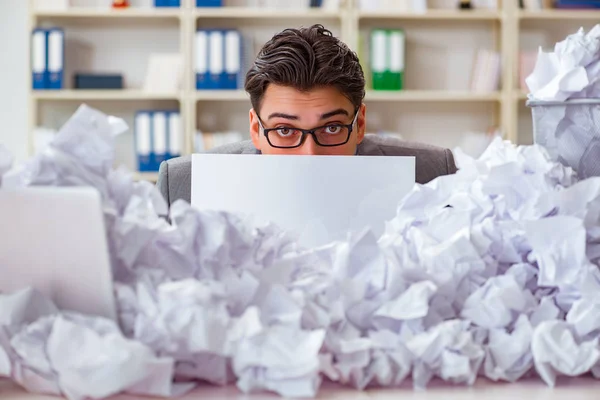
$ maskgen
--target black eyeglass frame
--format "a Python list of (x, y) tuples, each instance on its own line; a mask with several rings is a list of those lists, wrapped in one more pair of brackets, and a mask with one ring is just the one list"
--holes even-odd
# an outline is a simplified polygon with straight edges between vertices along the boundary
[[(330, 124), (321, 126), (311, 129), (289, 128), (290, 129), (302, 132), (302, 136), (298, 144), (293, 146), (276, 146), (272, 144), (268, 136), (269, 132), (276, 131), (282, 129), (281, 127), (277, 128), (265, 128), (263, 123), (258, 113), (256, 114), (260, 127), (270, 146), (274, 148), (285, 149), (290, 149), (297, 148), (303, 145), (307, 135), (311, 135), (316, 144), (323, 147), (334, 147), (341, 146), (347, 143), (353, 131), (353, 128), (357, 120), (360, 109), (357, 109), (353, 121), (349, 124)], [(335, 144), (321, 144), (318, 140), (316, 133), (316, 131), (328, 127), (340, 127), (348, 129), (348, 134), (346, 139), (343, 143)]]

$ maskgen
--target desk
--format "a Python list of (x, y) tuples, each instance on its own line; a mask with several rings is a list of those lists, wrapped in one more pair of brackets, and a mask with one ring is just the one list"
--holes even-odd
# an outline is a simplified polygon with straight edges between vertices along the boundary
[[(440, 381), (433, 382), (427, 390), (423, 392), (413, 391), (411, 385), (405, 384), (401, 389), (373, 389), (363, 392), (329, 383), (323, 384), (316, 399), (350, 400), (500, 400), (600, 400), (600, 381), (587, 377), (581, 378), (561, 378), (554, 389), (549, 388), (539, 379), (526, 380), (511, 384), (507, 383), (496, 383), (480, 378), (473, 387), (446, 384)], [(241, 394), (235, 386), (223, 387), (203, 386), (178, 399), (183, 400), (274, 400), (283, 398), (274, 394), (266, 393), (247, 395)], [(0, 400), (56, 400), (56, 397), (31, 394), (25, 392), (17, 386), (7, 381), (0, 381)], [(130, 400), (144, 398), (139, 396), (123, 395), (111, 397), (111, 400)]]

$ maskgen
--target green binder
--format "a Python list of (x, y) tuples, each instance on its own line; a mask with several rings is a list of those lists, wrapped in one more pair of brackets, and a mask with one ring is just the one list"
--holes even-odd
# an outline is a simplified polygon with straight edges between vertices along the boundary
[(376, 29), (371, 32), (371, 39), (370, 54), (371, 64), (372, 86), (374, 90), (388, 90), (387, 85), (387, 76), (388, 65), (386, 53), (388, 38), (387, 32), (382, 29)]
[(388, 90), (402, 90), (404, 86), (403, 82), (405, 63), (405, 34), (403, 30), (390, 30), (388, 33), (388, 48), (389, 66), (386, 78)]

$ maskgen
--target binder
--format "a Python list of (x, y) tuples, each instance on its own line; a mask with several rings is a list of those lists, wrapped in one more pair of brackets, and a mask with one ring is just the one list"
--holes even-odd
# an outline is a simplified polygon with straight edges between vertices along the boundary
[(177, 111), (173, 111), (168, 113), (168, 145), (167, 158), (173, 158), (181, 156), (182, 150), (182, 136), (183, 136), (180, 113)]
[(160, 8), (161, 7), (168, 7), (168, 0), (154, 0), (154, 7)]
[(197, 7), (222, 7), (222, 0), (197, 0), (196, 3)]
[(209, 54), (208, 61), (208, 88), (213, 89), (221, 89), (224, 85), (223, 79), (225, 70), (224, 67), (224, 32), (217, 30), (211, 30), (209, 33), (209, 43), (208, 50)]
[(152, 116), (150, 112), (145, 111), (136, 112), (135, 123), (135, 135), (134, 133), (135, 147), (138, 164), (138, 170), (141, 172), (151, 172), (155, 170), (153, 167), (151, 160), (152, 140), (152, 123), (151, 125)]
[(181, 7), (181, 0), (167, 0), (165, 7), (170, 7), (177, 8)]
[(223, 83), (222, 88), (227, 89), (238, 89), (238, 84), (239, 76), (241, 72), (241, 45), (242, 47), (240, 31), (230, 30), (225, 32), (224, 31), (225, 37), (224, 45), (225, 59), (225, 68), (223, 78)]
[(195, 47), (195, 52), (196, 88), (199, 89), (209, 89), (208, 68), (208, 32), (204, 30), (198, 30), (196, 33)]
[(151, 163), (153, 166), (153, 170), (158, 170), (162, 162), (167, 160), (167, 136), (168, 132), (167, 119), (167, 113), (163, 111), (154, 111), (152, 118), (152, 140)]
[(64, 51), (64, 31), (61, 29), (51, 29), (47, 32), (48, 38), (48, 88), (54, 90), (59, 90), (63, 88), (64, 62), (65, 58)]
[(372, 83), (374, 90), (387, 90), (386, 73), (388, 66), (386, 53), (387, 49), (388, 36), (386, 31), (381, 29), (374, 29), (371, 34), (371, 61)]
[(405, 35), (403, 30), (389, 30), (388, 35), (389, 50), (388, 52), (390, 59), (386, 82), (387, 90), (400, 90), (403, 88), (403, 84), (405, 61)]
[(35, 29), (32, 34), (31, 53), (32, 77), (32, 88), (35, 90), (42, 90), (47, 88), (48, 75), (47, 58), (47, 34), (45, 30), (41, 29)]

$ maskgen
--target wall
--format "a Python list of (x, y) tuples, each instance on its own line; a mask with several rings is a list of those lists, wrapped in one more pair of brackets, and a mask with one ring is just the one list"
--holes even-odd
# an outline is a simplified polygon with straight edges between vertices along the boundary
[(28, 107), (28, 69), (27, 60), (28, 44), (27, 23), (28, 13), (26, 0), (0, 0), (0, 143), (7, 147), (14, 155), (17, 161), (23, 160), (27, 153)]

